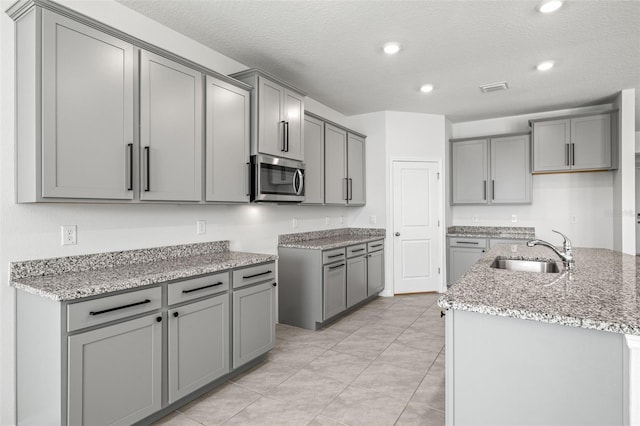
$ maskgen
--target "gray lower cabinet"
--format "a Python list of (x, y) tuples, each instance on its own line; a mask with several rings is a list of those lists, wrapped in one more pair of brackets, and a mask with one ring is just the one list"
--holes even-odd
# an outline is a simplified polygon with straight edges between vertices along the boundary
[(451, 204), (457, 205), (468, 204), (522, 204), (531, 203), (532, 183), (530, 168), (530, 139), (528, 133), (472, 139), (451, 139), (451, 161), (452, 193)]
[(483, 256), (487, 248), (487, 240), (484, 238), (470, 238), (448, 237), (448, 260), (447, 258), (448, 267), (447, 282), (450, 287)]
[(206, 156), (205, 201), (249, 203), (249, 175), (250, 113), (250, 92), (211, 76), (206, 76), (206, 143)]
[(324, 204), (324, 170), (325, 166), (324, 149), (325, 132), (324, 127), (324, 122), (306, 113), (304, 120), (305, 171), (305, 181), (304, 185), (305, 191), (305, 199), (303, 204)]
[(322, 303), (322, 321), (327, 320), (345, 310), (347, 306), (346, 301), (347, 269), (345, 260), (334, 264), (324, 265), (323, 270)]
[(367, 298), (367, 262), (366, 245), (362, 244), (357, 246), (347, 248), (347, 285), (347, 308), (354, 306), (363, 300)]
[(68, 337), (68, 425), (129, 425), (152, 414), (161, 408), (162, 358), (162, 323), (156, 320), (162, 318), (159, 313)]
[(384, 250), (378, 248), (378, 250), (368, 254), (367, 261), (367, 295), (370, 296), (377, 294), (384, 289)]
[(596, 114), (535, 120), (530, 121), (533, 131), (533, 173), (539, 173), (598, 170), (608, 170), (616, 168), (614, 151), (615, 144), (612, 140), (612, 126), (611, 113)]
[(233, 368), (236, 368), (265, 353), (272, 349), (275, 343), (275, 324), (276, 320), (275, 303), (275, 289), (276, 283), (272, 280), (263, 283), (241, 288), (233, 291)]
[(59, 198), (129, 200), (133, 198), (130, 164), (134, 139), (133, 108), (134, 58), (133, 45), (66, 17), (35, 7), (19, 17), (16, 24), (16, 93), (18, 98), (16, 114), (17, 201), (22, 202), (54, 201)]
[(202, 116), (202, 73), (150, 52), (142, 51), (140, 55), (140, 103), (141, 185), (140, 200), (186, 201), (200, 201), (202, 197), (202, 143), (203, 139)]
[(169, 403), (174, 402), (218, 378), (230, 372), (229, 351), (230, 347), (229, 322), (229, 294), (225, 292), (220, 295), (174, 308), (168, 311), (168, 377)]

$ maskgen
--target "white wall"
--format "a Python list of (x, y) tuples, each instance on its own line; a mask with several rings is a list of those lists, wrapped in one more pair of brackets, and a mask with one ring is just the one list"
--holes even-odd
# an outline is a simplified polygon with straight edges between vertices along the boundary
[[(336, 207), (319, 207), (264, 205), (223, 206), (55, 204), (21, 205), (14, 203), (14, 146), (13, 21), (3, 12), (0, 17), (1, 52), (0, 99), (1, 146), (0, 153), (0, 270), (4, 271), (0, 279), (0, 425), (15, 424), (14, 411), (15, 398), (14, 387), (14, 304), (15, 292), (8, 284), (9, 262), (32, 259), (228, 239), (233, 250), (273, 253), (277, 252), (277, 234), (348, 226), (348, 209)], [(116, 2), (110, 1), (60, 1), (65, 5), (146, 41), (157, 45), (224, 74), (240, 71), (246, 67), (136, 13)], [(78, 245), (60, 247), (60, 228), (61, 224), (76, 224), (78, 228)], [(310, 109), (339, 123), (345, 123), (346, 117), (309, 98)], [(203, 235), (196, 235), (195, 220), (207, 220), (207, 232)], [(298, 218), (299, 227), (293, 230), (291, 224), (293, 216)], [(325, 225), (325, 217), (330, 219), (330, 225)]]
[[(613, 248), (613, 172), (593, 172), (589, 173), (533, 175), (533, 203), (529, 205), (495, 206), (452, 206), (452, 222), (448, 225), (507, 226), (534, 226), (538, 237), (557, 243), (560, 237), (552, 232), (553, 228), (567, 234), (575, 246)], [(529, 131), (528, 120), (532, 119), (605, 110), (611, 109), (613, 105), (600, 105), (600, 106), (548, 112), (453, 124), (453, 138), (459, 138), (525, 131)], [(514, 213), (517, 217), (517, 223), (511, 223), (511, 217)]]
[(613, 104), (618, 110), (619, 153), (618, 168), (613, 174), (613, 205), (614, 249), (631, 255), (636, 253), (635, 229), (636, 225), (635, 216), (635, 108), (635, 89), (626, 89), (621, 91)]

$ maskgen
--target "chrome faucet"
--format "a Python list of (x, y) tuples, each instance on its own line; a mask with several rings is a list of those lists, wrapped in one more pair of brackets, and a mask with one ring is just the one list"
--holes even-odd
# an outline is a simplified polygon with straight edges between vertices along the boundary
[(549, 248), (555, 252), (562, 260), (567, 270), (569, 271), (573, 270), (574, 265), (574, 261), (572, 251), (572, 247), (571, 242), (567, 236), (558, 231), (552, 229), (552, 231), (561, 235), (564, 239), (563, 244), (563, 252), (561, 252), (554, 246), (546, 241), (537, 239), (526, 242), (528, 247), (533, 247), (536, 245), (540, 245), (545, 246)]

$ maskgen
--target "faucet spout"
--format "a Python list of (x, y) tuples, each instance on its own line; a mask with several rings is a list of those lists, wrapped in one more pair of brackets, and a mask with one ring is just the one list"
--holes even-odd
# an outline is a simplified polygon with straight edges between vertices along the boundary
[(533, 247), (537, 245), (541, 245), (546, 247), (552, 250), (563, 262), (567, 270), (573, 270), (574, 264), (571, 241), (563, 234), (559, 232), (554, 230), (553, 232), (559, 233), (564, 238), (563, 247), (563, 251), (558, 250), (554, 245), (543, 240), (537, 239), (528, 241), (527, 244), (528, 247)]

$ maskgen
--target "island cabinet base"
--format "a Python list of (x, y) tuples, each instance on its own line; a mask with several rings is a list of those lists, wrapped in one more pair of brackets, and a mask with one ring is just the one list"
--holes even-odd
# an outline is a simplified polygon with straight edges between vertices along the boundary
[(612, 425), (622, 425), (629, 422), (629, 388), (626, 384), (629, 367), (624, 365), (628, 346), (623, 334), (503, 317), (450, 309), (447, 313), (446, 348), (447, 353), (446, 406), (447, 425)]

